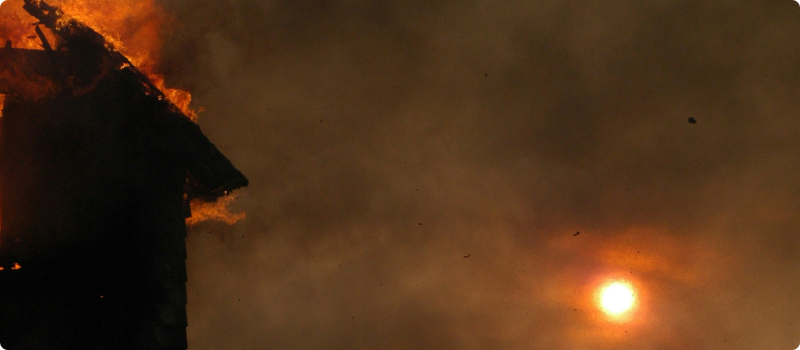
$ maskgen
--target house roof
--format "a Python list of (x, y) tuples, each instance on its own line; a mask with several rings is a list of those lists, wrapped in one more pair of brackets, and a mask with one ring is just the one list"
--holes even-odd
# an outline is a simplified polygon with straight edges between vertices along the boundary
[[(167, 152), (176, 154), (175, 161), (185, 168), (190, 183), (187, 189), (191, 196), (211, 201), (234, 190), (248, 185), (248, 181), (202, 132), (199, 126), (192, 121), (161, 92), (144, 74), (94, 30), (80, 22), (73, 20), (63, 23), (57, 22), (61, 15), (60, 11), (40, 1), (32, 2), (26, 0), (26, 9), (64, 41), (54, 50), (37, 28), (46, 50), (34, 50), (14, 48), (10, 42), (0, 49), (0, 94), (13, 95), (19, 99), (35, 101), (58, 98), (68, 95), (90, 95), (122, 101), (126, 108), (137, 115), (133, 118), (139, 129), (148, 128), (154, 139), (160, 139), (156, 146)], [(106, 91), (112, 91), (112, 97)]]

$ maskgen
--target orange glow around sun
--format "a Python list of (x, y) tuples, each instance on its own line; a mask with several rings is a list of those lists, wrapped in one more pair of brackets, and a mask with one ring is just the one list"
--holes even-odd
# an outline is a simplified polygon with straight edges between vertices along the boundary
[(636, 294), (634, 288), (629, 282), (617, 280), (607, 283), (600, 287), (598, 300), (600, 308), (607, 314), (614, 317), (623, 315), (630, 311), (636, 305)]
[(601, 293), (601, 304), (605, 312), (616, 315), (623, 313), (631, 309), (635, 299), (632, 288), (629, 286), (621, 282), (615, 282), (605, 287), (604, 287)]

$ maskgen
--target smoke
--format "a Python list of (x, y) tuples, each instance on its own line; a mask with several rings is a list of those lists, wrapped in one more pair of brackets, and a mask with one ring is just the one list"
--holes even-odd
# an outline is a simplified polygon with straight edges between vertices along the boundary
[[(800, 12), (792, 1), (505, 1), (348, 1), (162, 0), (172, 22), (161, 58), (168, 85), (192, 90), (204, 132), (252, 181), (232, 206), (248, 215), (234, 226), (205, 222), (194, 227), (188, 236), (190, 349), (561, 349), (792, 348), (800, 339), (798, 311), (798, 176)], [(640, 292), (640, 308), (628, 323), (608, 322), (593, 303), (594, 288), (608, 278), (629, 278)]]

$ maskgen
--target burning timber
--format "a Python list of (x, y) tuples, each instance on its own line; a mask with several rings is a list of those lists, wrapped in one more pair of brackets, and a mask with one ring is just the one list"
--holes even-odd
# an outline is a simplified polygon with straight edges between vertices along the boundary
[[(186, 278), (185, 219), (190, 215), (188, 202), (197, 197), (210, 202), (248, 184), (248, 180), (221, 154), (194, 123), (124, 56), (95, 31), (80, 22), (66, 17), (58, 8), (36, 0), (25, 0), (25, 10), (38, 20), (33, 29), (45, 50), (17, 49), (10, 42), (0, 49), (0, 94), (6, 94), (3, 110), (0, 167), (0, 345), (8, 350), (91, 349), (186, 349)], [(53, 34), (50, 41), (42, 28)]]

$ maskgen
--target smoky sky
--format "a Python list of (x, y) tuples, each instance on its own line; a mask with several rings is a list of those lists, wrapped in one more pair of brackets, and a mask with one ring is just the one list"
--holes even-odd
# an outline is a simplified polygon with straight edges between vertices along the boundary
[[(793, 349), (800, 341), (800, 237), (800, 119), (800, 7), (790, 0), (518, 1), (358, 1), (162, 0), (170, 18), (161, 65), (170, 85), (193, 91), (202, 130), (251, 181), (232, 208), (248, 216), (233, 226), (209, 222), (191, 228), (188, 240), (190, 349)], [(640, 303), (628, 322), (611, 322), (595, 307), (594, 288), (608, 278), (624, 278), (636, 285)]]

